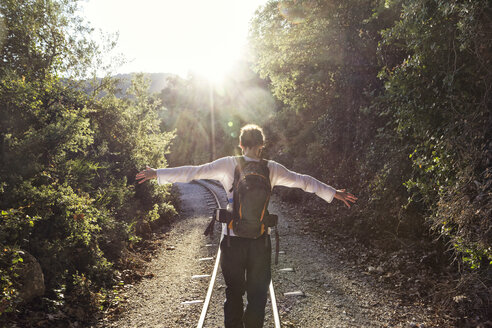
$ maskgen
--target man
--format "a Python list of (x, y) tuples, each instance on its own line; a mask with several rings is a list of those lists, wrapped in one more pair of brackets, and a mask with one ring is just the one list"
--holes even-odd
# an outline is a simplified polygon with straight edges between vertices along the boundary
[[(226, 300), (224, 306), (225, 328), (259, 328), (263, 327), (268, 288), (271, 280), (271, 244), (268, 232), (256, 239), (246, 238), (235, 236), (233, 231), (227, 231), (230, 235), (228, 246), (225, 237), (222, 241), (220, 246), (222, 251), (221, 266), (226, 285)], [(237, 157), (230, 156), (218, 159), (210, 163), (197, 166), (185, 166), (173, 168), (153, 169), (148, 167), (136, 175), (136, 179), (141, 183), (147, 180), (156, 178), (159, 184), (178, 182), (189, 182), (194, 179), (214, 179), (220, 181), (227, 193), (228, 199), (232, 200), (232, 188), (234, 180), (234, 172), (238, 162)], [(335, 198), (344, 202), (346, 206), (350, 208), (350, 202), (354, 203), (357, 198), (343, 189), (337, 190), (309, 176), (290, 171), (280, 164), (270, 160), (267, 163), (271, 187), (278, 185), (302, 189), (315, 194), (329, 203)], [(260, 162), (261, 158), (261, 152), (265, 144), (265, 139), (262, 129), (256, 125), (250, 124), (242, 127), (239, 139), (244, 160)], [(246, 291), (248, 304), (243, 311), (243, 296)], [(227, 224), (223, 224), (223, 234), (226, 235)]]

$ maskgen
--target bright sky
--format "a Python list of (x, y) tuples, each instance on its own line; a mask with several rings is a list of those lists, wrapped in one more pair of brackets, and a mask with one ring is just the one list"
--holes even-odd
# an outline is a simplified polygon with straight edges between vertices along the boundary
[(258, 6), (265, 4), (267, 0), (142, 0), (138, 1), (120, 0), (87, 0), (83, 5), (81, 14), (91, 23), (92, 27), (110, 33), (119, 32), (118, 52), (122, 52), (129, 62), (118, 70), (118, 73), (141, 72), (156, 72), (173, 73), (185, 76), (191, 71), (195, 71), (211, 79), (220, 79), (237, 58), (241, 58), (246, 42), (250, 20)]

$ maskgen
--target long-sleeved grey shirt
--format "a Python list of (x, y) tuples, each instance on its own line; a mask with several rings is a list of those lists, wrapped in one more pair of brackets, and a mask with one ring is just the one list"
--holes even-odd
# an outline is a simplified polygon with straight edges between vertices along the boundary
[[(220, 181), (227, 193), (228, 199), (232, 198), (232, 194), (230, 191), (232, 187), (234, 178), (234, 171), (237, 164), (236, 157), (227, 156), (206, 164), (195, 166), (185, 166), (170, 168), (157, 169), (157, 180), (159, 184), (179, 182), (189, 182), (195, 179), (214, 179)], [(336, 192), (336, 189), (308, 175), (300, 174), (289, 170), (282, 165), (272, 160), (268, 160), (268, 166), (270, 173), (270, 180), (272, 188), (277, 185), (295, 188), (299, 188), (307, 192), (314, 193), (327, 202), (331, 202)], [(255, 159), (244, 156), (245, 160), (250, 161)], [(225, 223), (223, 229), (225, 232)]]

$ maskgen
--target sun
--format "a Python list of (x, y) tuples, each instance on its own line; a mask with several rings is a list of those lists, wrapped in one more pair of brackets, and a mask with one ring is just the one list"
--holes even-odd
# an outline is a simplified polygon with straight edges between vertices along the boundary
[(226, 76), (232, 72), (232, 67), (237, 60), (237, 56), (226, 49), (221, 49), (218, 47), (210, 47), (213, 49), (204, 50), (199, 57), (194, 58), (194, 60), (188, 64), (190, 68), (190, 72), (199, 76), (215, 84), (219, 84), (223, 82)]

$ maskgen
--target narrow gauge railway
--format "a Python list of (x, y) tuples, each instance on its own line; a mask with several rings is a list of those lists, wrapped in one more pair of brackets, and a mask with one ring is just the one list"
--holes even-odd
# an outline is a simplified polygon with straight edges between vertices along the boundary
[[(420, 303), (407, 304), (390, 288), (382, 288), (382, 281), (387, 273), (380, 274), (365, 272), (371, 263), (363, 260), (369, 256), (368, 250), (359, 248), (361, 256), (357, 259), (361, 265), (338, 254), (344, 245), (336, 241), (320, 241), (308, 234), (302, 212), (296, 212), (295, 207), (283, 204), (276, 196), (270, 203), (270, 209), (279, 216), (279, 229), (281, 249), (278, 266), (272, 265), (272, 278), (275, 283), (278, 309), (284, 328), (354, 327), (436, 327), (431, 323), (446, 321), (433, 308), (424, 306)], [(121, 296), (124, 300), (124, 310), (117, 318), (103, 317), (96, 328), (180, 327), (196, 327), (210, 280), (218, 245), (220, 224), (216, 224), (216, 233), (212, 238), (202, 235), (208, 221), (207, 217), (218, 204), (211, 192), (201, 184), (177, 184), (182, 202), (180, 217), (163, 238), (163, 246), (155, 261), (149, 263), (148, 272), (152, 273), (152, 279), (146, 279), (130, 288)], [(223, 327), (224, 282), (222, 274), (218, 273), (203, 327)], [(222, 206), (226, 203), (225, 191), (207, 180), (206, 186), (213, 190)], [(275, 327), (269, 300), (266, 307), (265, 327)], [(437, 325), (448, 328), (452, 324)]]
[[(225, 207), (226, 197), (221, 185), (213, 181), (203, 180), (194, 180), (193, 182), (203, 187), (208, 193), (207, 204), (211, 209), (211, 215), (214, 215), (215, 208), (221, 207)], [(205, 299), (203, 300), (203, 305), (200, 317), (196, 328), (203, 328), (207, 314), (215, 283), (220, 262), (221, 251), (219, 246), (215, 258), (215, 262), (212, 273), (209, 275), (196, 275), (195, 278), (203, 278), (210, 277), (210, 281), (208, 287)], [(272, 316), (274, 320), (274, 328), (281, 328), (274, 288), (273, 283), (270, 281), (269, 292)], [(201, 300), (196, 301), (194, 300), (183, 302), (187, 304), (198, 302), (202, 302)], [(222, 202), (219, 200), (222, 199)]]

